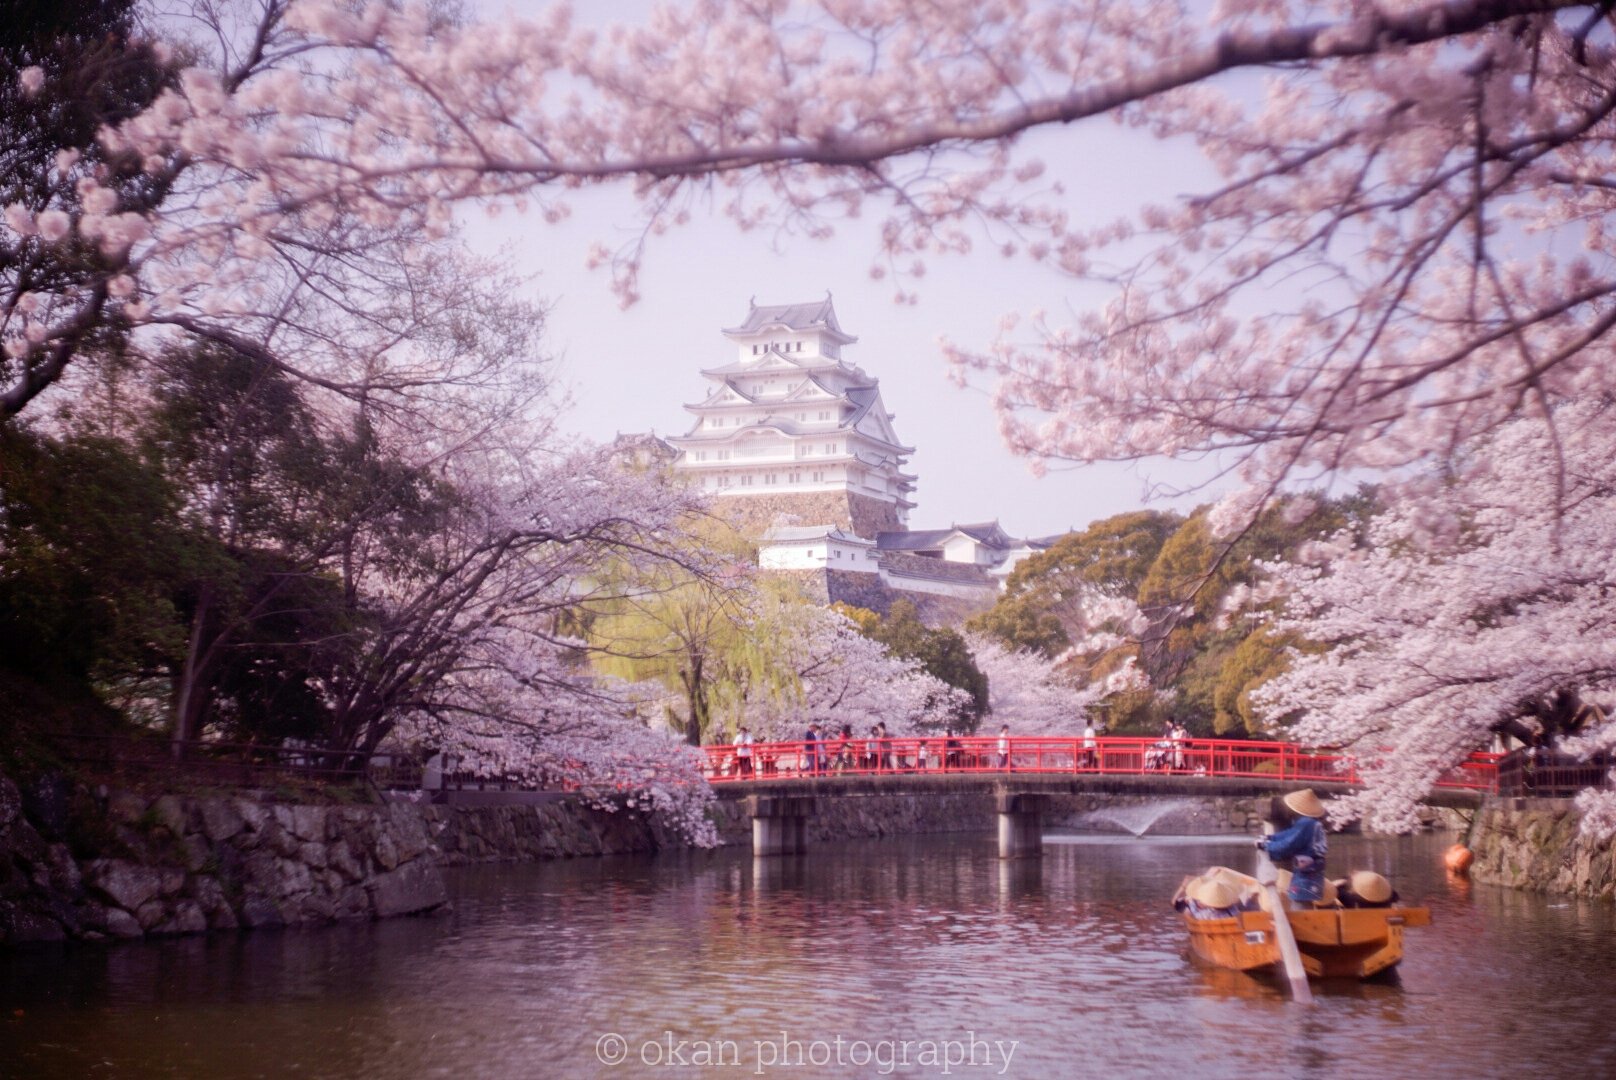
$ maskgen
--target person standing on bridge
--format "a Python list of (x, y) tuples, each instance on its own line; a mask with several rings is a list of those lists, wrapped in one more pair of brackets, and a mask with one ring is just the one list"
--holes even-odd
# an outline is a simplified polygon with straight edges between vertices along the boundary
[(838, 736), (838, 742), (832, 764), (839, 774), (853, 767), (853, 754), (854, 734), (852, 726), (844, 723)]
[(1275, 864), (1288, 860), (1292, 875), (1287, 895), (1294, 904), (1311, 906), (1325, 898), (1325, 867), (1328, 843), (1322, 819), (1326, 810), (1312, 789), (1303, 789), (1285, 795), (1281, 802), (1292, 823), (1282, 830), (1256, 841), (1257, 847), (1266, 851)]
[(740, 777), (750, 778), (752, 771), (753, 737), (748, 728), (742, 725), (737, 733), (735, 754), (737, 763), (737, 770)]
[(1097, 764), (1097, 745), (1096, 730), (1092, 718), (1086, 720), (1082, 744), (1083, 752), (1082, 767), (1093, 769)]
[(1010, 761), (1010, 749), (1011, 745), (1008, 724), (1003, 724), (1001, 730), (998, 741), (998, 769), (1013, 771)]

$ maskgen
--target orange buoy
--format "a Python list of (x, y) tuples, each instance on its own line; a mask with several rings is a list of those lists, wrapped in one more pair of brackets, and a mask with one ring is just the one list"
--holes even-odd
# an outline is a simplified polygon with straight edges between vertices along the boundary
[(1461, 843), (1456, 843), (1447, 849), (1444, 856), (1445, 865), (1450, 872), (1461, 875), (1467, 874), (1474, 857), (1473, 852)]

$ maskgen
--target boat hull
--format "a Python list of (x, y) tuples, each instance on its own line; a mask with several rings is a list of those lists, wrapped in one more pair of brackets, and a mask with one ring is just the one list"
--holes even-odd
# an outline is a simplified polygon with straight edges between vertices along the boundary
[[(1298, 910), (1286, 912), (1307, 974), (1314, 978), (1369, 978), (1396, 965), (1403, 957), (1403, 932), (1407, 927), (1429, 925), (1430, 915), (1428, 908), (1377, 908)], [(1239, 971), (1259, 971), (1281, 962), (1271, 913), (1263, 911), (1243, 911), (1230, 918), (1198, 919), (1185, 912), (1182, 917), (1188, 929), (1193, 953), (1210, 964)]]

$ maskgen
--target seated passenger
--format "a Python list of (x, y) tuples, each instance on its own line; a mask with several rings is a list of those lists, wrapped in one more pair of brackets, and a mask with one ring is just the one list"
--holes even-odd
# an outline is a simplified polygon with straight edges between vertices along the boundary
[[(1341, 906), (1341, 900), (1337, 883), (1328, 879), (1324, 883), (1320, 898), (1312, 902), (1295, 901), (1290, 894), (1290, 888), (1293, 877), (1289, 870), (1279, 869), (1277, 873), (1277, 888), (1286, 909), (1303, 910), (1311, 908), (1335, 908)], [(1264, 910), (1268, 910), (1266, 900), (1263, 904)]]
[(1186, 912), (1194, 919), (1214, 919), (1233, 918), (1240, 909), (1240, 897), (1227, 883), (1214, 879), (1196, 878), (1190, 880), (1174, 904), (1175, 909)]
[(1387, 878), (1373, 871), (1361, 870), (1352, 872), (1349, 878), (1336, 880), (1335, 884), (1339, 892), (1341, 906), (1349, 908), (1388, 908), (1398, 901), (1399, 897)]

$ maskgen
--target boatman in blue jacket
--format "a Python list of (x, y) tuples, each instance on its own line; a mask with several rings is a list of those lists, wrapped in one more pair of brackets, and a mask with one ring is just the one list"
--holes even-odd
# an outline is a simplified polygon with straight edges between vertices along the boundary
[(1282, 803), (1293, 821), (1284, 829), (1257, 841), (1257, 847), (1267, 852), (1275, 863), (1288, 862), (1292, 873), (1287, 896), (1295, 904), (1313, 905), (1325, 898), (1325, 867), (1328, 843), (1322, 819), (1325, 812), (1322, 803), (1311, 789), (1303, 789), (1283, 796)]

